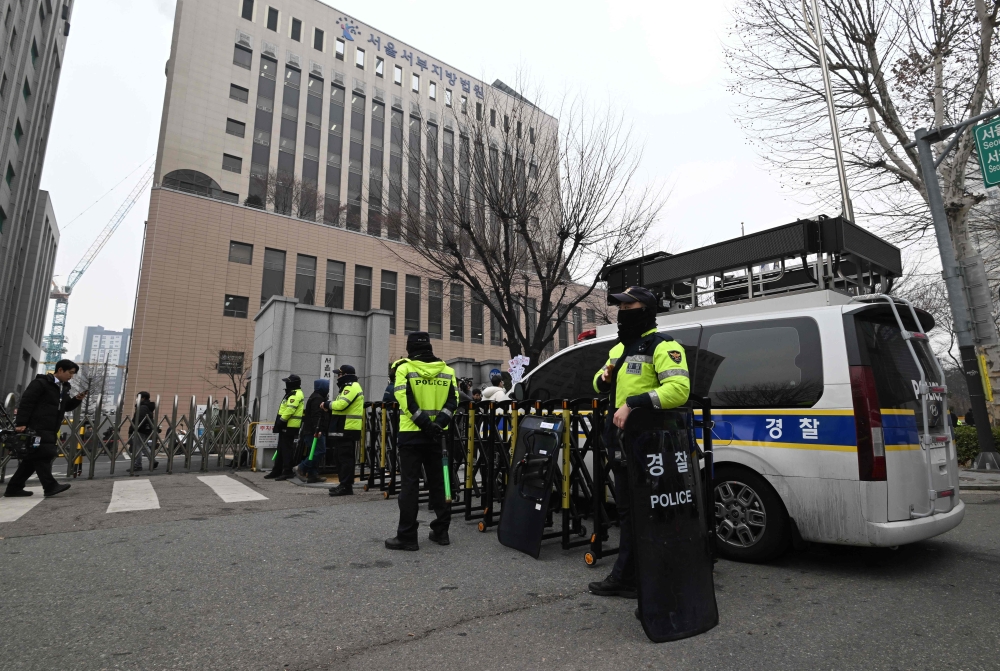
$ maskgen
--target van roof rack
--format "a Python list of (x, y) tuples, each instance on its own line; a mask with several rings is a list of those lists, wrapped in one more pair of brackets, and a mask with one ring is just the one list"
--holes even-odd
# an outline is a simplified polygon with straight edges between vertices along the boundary
[(678, 254), (661, 252), (636, 258), (609, 267), (601, 277), (608, 283), (608, 294), (616, 293), (635, 285), (645, 286), (659, 296), (661, 311), (691, 308), (805, 290), (833, 289), (849, 295), (889, 293), (894, 279), (902, 275), (901, 253), (899, 249), (842, 217), (821, 216), (814, 219), (804, 219), (785, 225)]

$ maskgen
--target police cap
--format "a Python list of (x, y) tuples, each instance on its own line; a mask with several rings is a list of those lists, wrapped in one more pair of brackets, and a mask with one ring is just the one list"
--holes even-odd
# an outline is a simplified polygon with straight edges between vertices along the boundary
[(656, 309), (658, 303), (656, 297), (652, 292), (645, 288), (640, 286), (633, 286), (620, 293), (612, 294), (608, 295), (608, 302), (612, 305), (618, 305), (624, 303), (638, 302), (643, 304), (644, 306)]

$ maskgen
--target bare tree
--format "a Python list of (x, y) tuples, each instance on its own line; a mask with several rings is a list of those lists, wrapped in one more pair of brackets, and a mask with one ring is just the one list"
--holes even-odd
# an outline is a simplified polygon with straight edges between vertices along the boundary
[(276, 213), (314, 221), (319, 210), (320, 192), (316, 183), (300, 179), (292, 173), (278, 170), (270, 170), (266, 177), (251, 175), (251, 195), (244, 201), (244, 205), (265, 209), (269, 206)]
[(234, 341), (225, 349), (212, 349), (209, 354), (217, 360), (208, 365), (209, 372), (200, 378), (214, 389), (223, 390), (227, 395), (231, 395), (237, 405), (249, 398), (249, 389), (252, 367), (252, 346), (248, 346), (247, 341)]
[[(843, 146), (852, 192), (858, 196), (857, 213), (873, 217), (897, 242), (923, 238), (931, 228), (916, 148), (906, 148), (918, 126), (932, 127), (965, 119), (996, 105), (997, 91), (991, 77), (998, 47), (996, 29), (1000, 4), (979, 0), (820, 0), (835, 104), (843, 135)], [(732, 88), (743, 100), (742, 124), (764, 158), (777, 167), (793, 186), (813, 192), (831, 203), (839, 197), (817, 49), (810, 36), (811, 26), (804, 0), (747, 0), (735, 10), (734, 36), (726, 53), (734, 75)], [(953, 235), (964, 230), (969, 211), (986, 197), (975, 178), (974, 140), (968, 132), (941, 166), (943, 195)]]
[[(549, 116), (520, 93), (497, 81), (478, 102), (457, 104), (440, 126), (412, 119), (403, 143), (403, 127), (390, 129), (404, 149), (395, 164), (390, 160), (384, 181), (389, 185), (385, 222), (389, 239), (403, 239), (418, 256), (424, 275), (462, 285), (499, 321), (510, 356), (526, 354), (534, 365), (577, 306), (596, 307), (601, 273), (610, 265), (634, 255), (661, 210), (664, 200), (656, 189), (636, 185), (641, 152), (622, 116), (608, 109), (599, 112), (578, 100), (563, 104), (557, 117)], [(403, 260), (413, 263), (393, 246), (386, 246)], [(376, 199), (369, 197), (381, 209), (381, 186)], [(402, 162), (407, 164), (407, 180), (403, 183)]]

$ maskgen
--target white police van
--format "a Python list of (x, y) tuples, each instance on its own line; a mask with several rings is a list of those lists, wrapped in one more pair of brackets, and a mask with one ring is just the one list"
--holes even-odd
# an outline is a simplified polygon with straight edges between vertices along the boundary
[[(840, 250), (839, 254), (819, 252), (819, 262), (803, 257), (799, 270), (772, 264), (749, 265), (751, 281), (719, 271), (712, 293), (727, 300), (711, 306), (687, 306), (658, 316), (658, 329), (686, 346), (694, 393), (711, 397), (715, 424), (715, 513), (719, 553), (746, 561), (766, 561), (783, 551), (795, 534), (807, 541), (868, 546), (896, 546), (933, 537), (959, 525), (965, 513), (959, 495), (957, 455), (949, 424), (943, 374), (924, 333), (934, 325), (930, 316), (901, 301), (874, 292), (852, 296), (831, 280), (827, 288), (801, 287), (803, 271), (813, 283), (836, 258), (841, 276), (855, 263), (868, 287), (890, 282), (891, 270), (876, 265), (872, 271), (856, 253)], [(592, 379), (616, 341), (616, 325), (599, 326), (596, 337), (563, 350), (541, 363), (524, 379), (522, 394), (531, 399), (593, 397)], [(669, 275), (667, 302), (707, 290), (694, 274), (686, 284)], [(749, 293), (746, 298), (732, 299), (733, 291)]]

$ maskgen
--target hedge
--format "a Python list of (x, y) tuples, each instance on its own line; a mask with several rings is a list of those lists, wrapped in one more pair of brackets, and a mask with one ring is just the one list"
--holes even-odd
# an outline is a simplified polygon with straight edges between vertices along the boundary
[[(953, 429), (956, 443), (958, 463), (962, 464), (973, 461), (979, 454), (979, 449), (976, 426), (961, 425)], [(995, 427), (992, 429), (995, 444), (1000, 445), (1000, 428)]]

